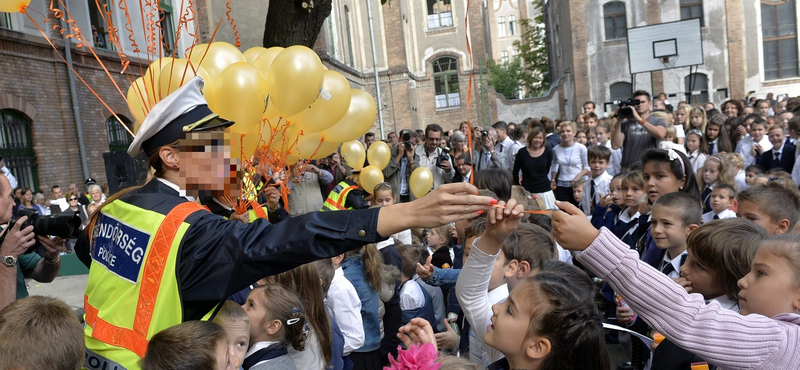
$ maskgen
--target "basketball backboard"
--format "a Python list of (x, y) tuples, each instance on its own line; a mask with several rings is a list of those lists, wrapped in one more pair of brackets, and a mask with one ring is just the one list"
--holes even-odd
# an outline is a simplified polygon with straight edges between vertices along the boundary
[(700, 65), (704, 63), (700, 18), (691, 19), (632, 28), (627, 29), (628, 49), (630, 72), (632, 74), (682, 67)]

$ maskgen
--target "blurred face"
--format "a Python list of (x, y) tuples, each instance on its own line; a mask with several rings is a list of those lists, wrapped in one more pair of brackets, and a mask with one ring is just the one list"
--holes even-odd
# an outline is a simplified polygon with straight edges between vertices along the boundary
[(576, 120), (575, 121), (579, 123), (583, 123), (584, 121), (584, 116), (583, 114), (579, 114), (576, 118)]
[(673, 142), (675, 138), (674, 134), (670, 133), (666, 133), (668, 134), (664, 137), (664, 141)]
[(764, 124), (752, 124), (750, 130), (750, 134), (755, 142), (758, 142), (762, 140), (765, 133), (766, 132)]
[(32, 191), (28, 190), (23, 195), (23, 199), (28, 202), (32, 202), (33, 196), (33, 195)]
[(756, 203), (746, 200), (744, 200), (739, 202), (737, 209), (737, 217), (747, 219), (752, 221), (760, 226), (764, 227), (768, 235), (771, 236), (782, 233), (783, 231), (780, 224), (772, 221), (769, 215), (762, 211)]
[(465, 175), (470, 173), (471, 169), (471, 166), (466, 164), (464, 159), (460, 159), (456, 161), (457, 167), (460, 173)]
[(690, 151), (694, 151), (698, 149), (700, 146), (700, 138), (696, 135), (687, 135), (686, 138), (686, 146)]
[(582, 199), (583, 192), (583, 188), (581, 187), (574, 187), (573, 189), (573, 193), (574, 199), (578, 200)]
[(438, 232), (434, 230), (431, 230), (428, 236), (428, 246), (435, 250), (442, 245), (444, 241), (444, 237), (438, 234)]
[(387, 189), (376, 191), (375, 196), (375, 204), (382, 206), (386, 206), (394, 204), (394, 199), (391, 190)]
[(606, 171), (606, 170), (608, 166), (608, 162), (604, 159), (600, 159), (596, 158), (591, 160), (590, 161), (589, 163), (590, 167), (592, 176), (595, 177), (599, 176)]
[(666, 110), (666, 107), (662, 100), (658, 100), (654, 102), (654, 104), (653, 108), (656, 110)]
[(76, 184), (70, 184), (68, 188), (69, 191), (75, 192), (77, 193), (78, 192)]
[(376, 141), (374, 134), (373, 136), (365, 136), (364, 140), (366, 148), (369, 148), (370, 145)]
[(677, 123), (681, 125), (684, 125), (686, 121), (686, 114), (684, 109), (679, 109), (676, 115)]
[(781, 313), (791, 313), (800, 308), (800, 287), (797, 282), (797, 278), (788, 260), (784, 257), (774, 254), (761, 247), (756, 253), (751, 266), (751, 270), (746, 276), (739, 280), (738, 285), (741, 289), (739, 296), (740, 311), (741, 315), (758, 314), (771, 317)]
[(710, 195), (709, 201), (712, 209), (714, 212), (719, 213), (724, 211), (730, 208), (732, 201), (728, 193), (728, 189), (714, 189)]
[(234, 365), (240, 361), (232, 351), (227, 340), (221, 340), (217, 342), (216, 351), (216, 358), (217, 362), (215, 370), (233, 370), (238, 369), (238, 365)]
[(651, 202), (655, 202), (661, 195), (673, 192), (680, 191), (685, 184), (685, 180), (677, 178), (673, 172), (668, 167), (666, 163), (650, 161), (643, 168), (643, 176), (648, 198)]
[(60, 187), (56, 187), (58, 188), (52, 189), (51, 194), (52, 192), (53, 199), (57, 199), (65, 197), (63, 195), (62, 189)]
[(640, 104), (635, 108), (640, 115), (649, 113), (651, 108), (651, 103), (649, 99), (646, 95), (642, 95), (638, 96), (635, 96), (634, 99), (636, 99), (640, 100)]
[(709, 141), (712, 141), (716, 139), (719, 135), (720, 130), (719, 126), (715, 125), (708, 125), (706, 130), (706, 134)]
[(78, 203), (79, 204), (78, 198), (76, 195), (72, 195), (66, 200), (68, 201), (68, 205), (73, 208), (77, 207)]
[(197, 195), (199, 191), (207, 191), (216, 196), (222, 195), (235, 196), (239, 195), (238, 183), (236, 175), (237, 165), (236, 160), (231, 158), (228, 137), (222, 131), (204, 132), (190, 133), (180, 144), (179, 156), (180, 160), (179, 174), (186, 182), (186, 192)]
[(22, 194), (22, 190), (18, 188), (16, 189), (14, 189), (14, 197), (18, 199), (21, 199)]
[(532, 140), (532, 147), (535, 149), (541, 148), (544, 144), (545, 140), (545, 137), (543, 133), (539, 133), (533, 137)]
[(785, 112), (780, 114), (777, 118), (776, 123), (781, 125), (784, 129), (784, 130), (788, 130), (788, 123), (790, 119), (794, 116), (791, 112)]
[(783, 130), (781, 129), (773, 129), (775, 130), (770, 130), (768, 134), (768, 139), (775, 149), (780, 149), (785, 139), (785, 135)]
[(91, 191), (90, 194), (94, 202), (95, 201), (100, 201), (102, 198), (102, 193), (100, 190), (96, 190)]
[(758, 174), (752, 171), (746, 171), (746, 178), (745, 180), (748, 187), (753, 185), (753, 182), (756, 177)]
[(469, 131), (469, 123), (467, 122), (462, 122), (460, 126), (460, 131), (463, 133), (467, 134)]
[(654, 206), (652, 210), (651, 225), (651, 233), (657, 247), (661, 249), (666, 249), (671, 250), (675, 253), (670, 253), (669, 258), (674, 258), (684, 250), (686, 246), (686, 238), (693, 229), (684, 224), (680, 217), (680, 210), (662, 206)]
[(618, 206), (622, 206), (624, 203), (623, 195), (621, 191), (621, 178), (614, 178), (610, 183), (609, 188), (609, 192), (611, 195), (612, 203)]
[(728, 103), (723, 106), (723, 113), (728, 117), (737, 117), (738, 115), (738, 111), (734, 103)]
[(755, 113), (754, 112), (754, 108), (751, 106), (745, 106), (743, 109), (742, 115), (745, 116), (749, 114)]
[(604, 128), (597, 128), (596, 131), (598, 145), (599, 144), (605, 145), (605, 144), (608, 140), (608, 134)]
[(571, 144), (572, 144), (575, 133), (571, 125), (565, 124), (564, 124), (560, 126), (560, 136), (562, 140), (562, 143)]
[(585, 145), (587, 144), (587, 140), (586, 135), (584, 132), (578, 132), (576, 136), (576, 141), (581, 144)]
[(584, 104), (583, 109), (584, 114), (593, 112), (595, 111), (595, 107), (590, 103), (586, 103), (588, 104)]
[(692, 113), (690, 122), (693, 128), (695, 128), (700, 129), (702, 125), (703, 121), (703, 118), (701, 114), (697, 113)]
[(620, 187), (620, 193), (623, 199), (623, 204), (628, 207), (636, 207), (643, 202), (644, 198), (644, 191), (636, 185), (631, 183), (623, 182)]
[(429, 131), (426, 137), (425, 144), (426, 148), (428, 152), (432, 152), (436, 150), (436, 149), (440, 144), (441, 137), (442, 133), (438, 131)]
[(465, 146), (465, 141), (463, 140), (452, 140), (453, 148), (455, 150), (459, 152), (463, 150)]
[(764, 101), (760, 102), (759, 103), (757, 107), (758, 113), (761, 117), (767, 117), (770, 107), (768, 102), (762, 102)]
[(536, 284), (525, 280), (517, 288), (512, 290), (507, 300), (492, 306), (492, 315), (490, 323), (483, 338), (486, 344), (505, 354), (519, 354), (524, 353), (525, 343), (530, 340), (528, 330), (532, 317), (531, 313), (533, 313), (541, 300), (531, 298), (531, 285)]
[(229, 352), (233, 354), (231, 360), (234, 369), (238, 369), (241, 365), (244, 359), (249, 346), (249, 338), (250, 332), (249, 323), (244, 321), (226, 322), (219, 323), (227, 333), (229, 345)]
[(595, 117), (589, 117), (584, 120), (585, 125), (588, 127), (594, 127), (597, 125), (597, 121)]
[(242, 307), (244, 309), (248, 316), (250, 324), (250, 338), (253, 343), (266, 340), (267, 334), (263, 324), (267, 321), (268, 309), (262, 304), (264, 293), (258, 290), (253, 290), (249, 294), (245, 303)]
[(392, 144), (396, 144), (397, 142), (397, 134), (395, 133), (389, 133), (387, 137), (387, 140)]
[(587, 144), (587, 146), (592, 146), (597, 145), (597, 136), (595, 132), (591, 132), (591, 131), (586, 134)]
[(699, 260), (690, 247), (685, 263), (680, 268), (681, 276), (691, 283), (691, 293), (700, 293), (707, 300), (713, 299), (722, 296), (726, 294), (722, 283), (718, 273), (705, 263)]
[(702, 174), (704, 183), (708, 186), (717, 182), (719, 175), (719, 170), (720, 164), (712, 159), (713, 160), (707, 160), (704, 164)]

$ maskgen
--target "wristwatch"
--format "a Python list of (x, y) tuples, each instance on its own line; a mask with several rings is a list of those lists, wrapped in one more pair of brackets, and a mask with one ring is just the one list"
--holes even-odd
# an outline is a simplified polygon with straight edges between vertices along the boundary
[(13, 267), (17, 265), (17, 258), (13, 256), (5, 256), (1, 258), (4, 265), (9, 267)]

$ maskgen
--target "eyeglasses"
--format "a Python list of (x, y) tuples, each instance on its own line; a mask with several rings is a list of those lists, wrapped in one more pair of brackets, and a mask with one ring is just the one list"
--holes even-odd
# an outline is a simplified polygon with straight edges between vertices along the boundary
[(77, 198), (69, 198), (68, 201), (76, 201), (79, 199)]

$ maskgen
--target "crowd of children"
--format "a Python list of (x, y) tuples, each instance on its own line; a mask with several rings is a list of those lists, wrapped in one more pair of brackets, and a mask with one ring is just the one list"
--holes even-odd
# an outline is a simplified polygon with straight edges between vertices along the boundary
[[(408, 230), (389, 236), (388, 240), (261, 279), (220, 305), (213, 321), (189, 321), (153, 335), (139, 364), (142, 369), (358, 369), (612, 369), (606, 342), (618, 337), (634, 369), (787, 369), (800, 367), (800, 238), (794, 231), (800, 219), (800, 193), (791, 172), (796, 171), (794, 136), (800, 134), (800, 118), (756, 114), (728, 118), (699, 106), (679, 104), (674, 110), (654, 113), (666, 122), (667, 144), (644, 151), (639, 160), (621, 169), (621, 149), (612, 149), (609, 136), (617, 122), (588, 111), (579, 120), (525, 130), (534, 135), (519, 152), (530, 167), (515, 165), (513, 176), (501, 168), (476, 172), (473, 180), (483, 195), (498, 199), (497, 204), (468, 219), (425, 230)], [(76, 369), (86, 360), (81, 352), (74, 359), (66, 354), (77, 349), (61, 344), (51, 357), (60, 356), (57, 365), (39, 365), (11, 342), (38, 317), (52, 317), (52, 332), (33, 331), (22, 344), (41, 347), (56, 338), (84, 340), (78, 319), (58, 300), (34, 297), (16, 302), (0, 312), (0, 348), (10, 348), (0, 359), (1, 368), (39, 368)], [(375, 208), (397, 202), (397, 188), (383, 182), (371, 191)], [(603, 329), (609, 320), (640, 335), (666, 338), (649, 346), (639, 339)], [(559, 210), (549, 209), (553, 202), (532, 176), (549, 177)], [(560, 143), (549, 144), (554, 126), (559, 132)]]

